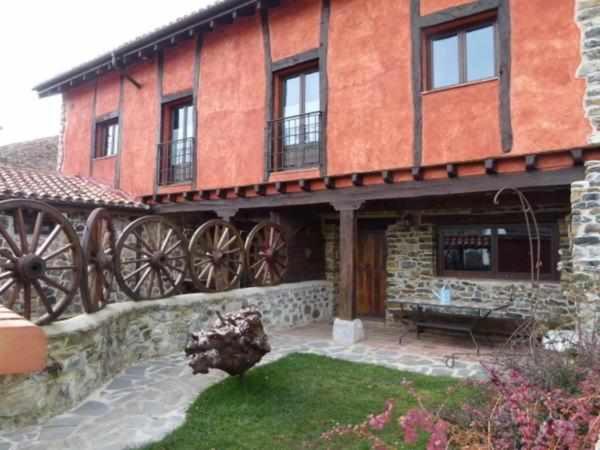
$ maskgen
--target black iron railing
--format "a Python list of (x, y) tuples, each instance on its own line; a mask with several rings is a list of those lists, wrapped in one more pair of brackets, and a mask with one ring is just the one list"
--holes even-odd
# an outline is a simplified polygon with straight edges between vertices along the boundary
[(191, 181), (193, 177), (195, 149), (195, 138), (188, 138), (162, 143), (158, 145), (158, 179), (160, 185), (164, 185)]
[(268, 129), (270, 146), (269, 163), (271, 172), (314, 167), (319, 167), (322, 157), (322, 150), (323, 116), (322, 112), (313, 112), (306, 114), (274, 120), (268, 123)]

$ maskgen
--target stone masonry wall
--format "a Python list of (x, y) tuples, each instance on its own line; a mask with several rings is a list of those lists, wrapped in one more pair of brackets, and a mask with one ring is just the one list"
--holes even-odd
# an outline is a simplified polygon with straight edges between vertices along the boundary
[[(387, 230), (388, 253), (387, 266), (388, 277), (387, 298), (387, 308), (397, 306), (397, 301), (437, 301), (432, 291), (440, 288), (447, 282), (452, 289), (454, 302), (462, 304), (482, 304), (488, 306), (499, 306), (511, 301), (512, 305), (501, 314), (526, 318), (532, 314), (532, 306), (536, 301), (538, 317), (557, 320), (572, 309), (563, 291), (567, 281), (563, 282), (561, 273), (561, 283), (540, 283), (538, 290), (532, 290), (530, 282), (526, 281), (449, 278), (436, 276), (437, 247), (433, 225), (406, 226), (402, 224), (393, 224)], [(561, 248), (568, 247), (567, 225), (563, 222), (561, 226)], [(562, 252), (561, 258), (568, 261), (568, 253)], [(393, 315), (388, 311), (388, 320), (393, 321)]]
[(573, 237), (572, 250), (572, 274), (571, 297), (577, 304), (582, 325), (587, 331), (595, 327), (600, 331), (600, 161), (586, 163), (586, 175), (585, 180), (573, 183), (571, 190), (572, 212), (572, 233)]
[(600, 0), (577, 0), (576, 7), (576, 20), (581, 30), (581, 51), (582, 59), (581, 64), (578, 70), (578, 76), (586, 78), (587, 88), (584, 103), (584, 111), (591, 124), (592, 132), (589, 137), (589, 143), (600, 143)]
[(7, 430), (59, 414), (73, 406), (125, 368), (137, 362), (177, 352), (182, 352), (190, 331), (206, 328), (216, 316), (214, 311), (231, 312), (247, 306), (253, 306), (263, 313), (263, 321), (267, 329), (288, 328), (331, 319), (333, 306), (333, 291), (331, 283), (324, 281), (312, 281), (266, 288), (251, 288), (216, 294), (191, 294), (147, 302), (125, 302), (108, 305), (104, 310), (90, 315), (83, 315), (43, 327), (48, 336), (50, 361), (58, 362), (62, 368), (55, 373), (44, 372), (29, 376), (0, 376), (0, 429)]

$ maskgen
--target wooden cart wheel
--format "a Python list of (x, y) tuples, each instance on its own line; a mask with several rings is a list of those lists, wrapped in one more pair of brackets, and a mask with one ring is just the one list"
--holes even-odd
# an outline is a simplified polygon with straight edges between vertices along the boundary
[(288, 263), (288, 249), (284, 231), (279, 225), (271, 222), (266, 221), (260, 223), (253, 228), (246, 239), (245, 248), (247, 257), (248, 277), (253, 285), (264, 286), (269, 286), (276, 285), (282, 282), (287, 271)]
[(225, 291), (236, 287), (245, 269), (245, 259), (243, 242), (239, 233), (235, 226), (222, 220), (216, 219), (205, 223), (196, 230), (190, 242), (189, 249), (191, 261), (190, 265), (192, 274), (192, 278), (196, 287), (202, 291), (215, 292)]
[(167, 297), (176, 292), (183, 281), (186, 275), (189, 258), (187, 250), (187, 241), (181, 231), (165, 218), (158, 216), (146, 216), (136, 220), (128, 225), (123, 231), (117, 242), (115, 253), (115, 275), (121, 290), (133, 300), (152, 300)]
[(82, 253), (78, 236), (70, 224), (58, 210), (41, 202), (32, 200), (8, 200), (0, 202), (0, 215), (13, 219), (13, 227), (0, 222), (0, 303), (39, 325), (47, 324), (59, 318), (72, 301), (80, 286), (82, 271)]
[(90, 215), (87, 221), (82, 240), (82, 248), (87, 270), (83, 272), (82, 281), (82, 296), (84, 308), (87, 313), (94, 313), (107, 305), (114, 290), (114, 267), (113, 256), (115, 252), (115, 233), (110, 213), (105, 208), (96, 208)]

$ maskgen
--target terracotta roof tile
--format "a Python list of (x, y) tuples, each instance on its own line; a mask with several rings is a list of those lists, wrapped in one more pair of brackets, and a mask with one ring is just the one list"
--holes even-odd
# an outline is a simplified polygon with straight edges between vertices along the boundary
[(148, 209), (146, 205), (137, 201), (127, 193), (102, 184), (92, 179), (75, 176), (68, 176), (55, 172), (49, 172), (31, 169), (15, 168), (0, 164), (0, 198), (27, 198), (45, 201), (71, 203), (78, 206), (88, 206), (93, 207), (104, 206), (125, 208)]

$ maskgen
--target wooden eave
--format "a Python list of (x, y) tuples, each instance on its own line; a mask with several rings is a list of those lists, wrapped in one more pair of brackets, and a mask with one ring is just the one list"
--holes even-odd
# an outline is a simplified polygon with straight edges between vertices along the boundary
[(583, 162), (600, 158), (600, 145), (589, 146), (535, 153), (535, 168), (531, 163), (531, 155), (508, 155), (472, 161), (465, 161), (418, 167), (410, 167), (346, 174), (283, 182), (271, 182), (248, 186), (221, 187), (217, 189), (183, 192), (145, 196), (140, 200), (153, 206), (153, 211), (161, 214), (181, 212), (212, 211), (224, 208), (246, 209), (325, 204), (332, 204), (350, 201), (362, 202), (378, 200), (416, 198), (495, 191), (504, 187), (526, 189), (565, 186), (584, 178)]

